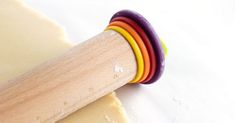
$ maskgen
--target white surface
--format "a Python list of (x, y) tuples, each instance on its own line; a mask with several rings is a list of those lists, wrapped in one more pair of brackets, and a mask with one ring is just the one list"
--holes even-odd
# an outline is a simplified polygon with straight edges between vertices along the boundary
[(166, 69), (162, 78), (156, 83), (152, 85), (130, 86), (126, 86), (118, 90), (118, 95), (124, 104), (129, 116), (133, 123), (235, 123), (235, 100), (234, 77), (235, 61), (234, 56), (235, 50), (234, 46), (235, 38), (235, 1), (231, 0), (196, 0), (192, 1), (184, 0), (170, 0), (140, 1), (141, 0), (131, 1), (122, 0), (116, 1), (103, 0), (93, 1), (87, 0), (83, 1), (69, 0), (25, 0), (31, 5), (63, 25), (69, 33), (70, 39), (78, 41), (82, 41), (95, 35), (104, 29), (112, 15), (117, 11), (123, 9), (131, 9), (139, 12), (147, 18), (155, 28), (161, 38), (163, 38), (168, 46), (169, 52), (166, 65)]

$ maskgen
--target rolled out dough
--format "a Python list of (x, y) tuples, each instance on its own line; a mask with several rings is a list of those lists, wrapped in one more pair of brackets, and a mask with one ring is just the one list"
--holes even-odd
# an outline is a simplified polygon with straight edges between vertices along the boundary
[[(11, 79), (31, 69), (35, 66), (66, 51), (68, 49), (74, 45), (68, 43), (65, 33), (61, 27), (51, 20), (45, 17), (26, 5), (22, 1), (16, 0), (1, 0), (0, 3), (0, 89), (4, 86), (9, 86), (9, 84), (15, 84), (7, 82), (7, 80)], [(112, 93), (98, 100), (75, 112), (59, 122), (62, 123), (124, 123), (128, 122), (124, 109), (122, 107), (120, 102), (113, 92)]]

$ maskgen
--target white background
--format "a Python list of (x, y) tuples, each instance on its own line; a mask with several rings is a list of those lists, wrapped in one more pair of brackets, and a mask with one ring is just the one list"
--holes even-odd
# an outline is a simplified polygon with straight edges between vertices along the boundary
[(107, 25), (112, 15), (119, 10), (124, 9), (129, 9), (137, 11), (146, 17), (154, 27), (159, 35), (165, 42), (169, 50), (169, 54), (167, 58), (166, 67), (164, 74), (160, 80), (156, 83), (151, 85), (140, 85), (138, 86), (128, 85), (118, 90), (118, 95), (122, 101), (130, 119), (134, 123), (235, 123), (235, 60), (234, 56), (235, 50), (235, 1), (231, 0), (156, 0), (152, 1), (142, 0), (120, 0), (116, 1), (106, 0), (99, 0), (95, 1), (87, 0), (26, 0), (26, 2), (64, 26), (68, 33), (71, 40), (76, 41), (83, 41), (93, 36), (102, 31)]

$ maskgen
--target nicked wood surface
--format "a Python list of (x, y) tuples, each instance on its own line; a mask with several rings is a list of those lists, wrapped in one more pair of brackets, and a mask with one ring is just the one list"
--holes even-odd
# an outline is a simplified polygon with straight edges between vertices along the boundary
[(69, 114), (90, 103), (116, 89), (124, 85), (128, 82), (133, 79), (136, 73), (136, 64), (135, 57), (128, 43), (121, 35), (114, 31), (109, 30), (101, 33), (89, 40), (72, 48), (62, 55), (40, 65), (28, 72), (10, 81), (9, 84), (0, 88), (0, 123), (25, 123), (54, 122), (65, 117)]

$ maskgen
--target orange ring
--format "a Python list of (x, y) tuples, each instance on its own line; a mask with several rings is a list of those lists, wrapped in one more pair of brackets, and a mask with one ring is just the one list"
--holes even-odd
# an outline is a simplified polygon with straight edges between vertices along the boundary
[(144, 81), (148, 76), (149, 75), (151, 66), (149, 65), (151, 65), (150, 62), (150, 58), (146, 47), (142, 39), (136, 31), (129, 25), (124, 22), (120, 21), (115, 21), (113, 22), (112, 22), (108, 25), (113, 26), (118, 26), (127, 30), (134, 38), (136, 42), (140, 48), (141, 52), (143, 56), (145, 69), (144, 68), (144, 72), (142, 76), (139, 81), (140, 82)]

